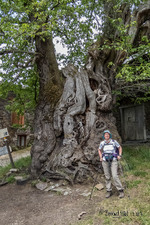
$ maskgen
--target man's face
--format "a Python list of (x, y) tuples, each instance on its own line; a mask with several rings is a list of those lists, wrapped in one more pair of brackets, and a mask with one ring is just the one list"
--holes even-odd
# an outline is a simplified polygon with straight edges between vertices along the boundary
[(110, 136), (110, 134), (109, 133), (105, 133), (104, 136), (105, 140), (109, 140)]

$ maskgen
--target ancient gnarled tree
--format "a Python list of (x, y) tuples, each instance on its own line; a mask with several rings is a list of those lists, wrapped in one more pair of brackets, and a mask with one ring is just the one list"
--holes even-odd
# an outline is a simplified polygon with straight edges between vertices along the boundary
[[(128, 51), (127, 46), (136, 48), (139, 44), (143, 36), (149, 40), (150, 36), (149, 26), (150, 20), (150, 7), (148, 3), (139, 7), (122, 3), (118, 6), (117, 1), (89, 1), (85, 3), (81, 1), (55, 1), (20, 1), (17, 9), (13, 3), (8, 2), (9, 10), (3, 7), (5, 19), (7, 23), (3, 26), (1, 31), (3, 43), (5, 39), (6, 41), (8, 29), (12, 38), (7, 42), (5, 49), (0, 52), (1, 55), (12, 54), (12, 62), (23, 69), (28, 66), (34, 66), (34, 73), (39, 80), (39, 97), (35, 112), (34, 129), (34, 140), (31, 152), (32, 160), (31, 172), (35, 176), (45, 176), (49, 178), (61, 179), (65, 179), (72, 183), (75, 182), (83, 182), (93, 175), (98, 168), (99, 162), (97, 149), (104, 129), (110, 129), (114, 138), (121, 142), (121, 138), (117, 131), (115, 119), (112, 112), (116, 102), (116, 74), (121, 70), (123, 63), (128, 56)], [(88, 35), (92, 32), (91, 25), (94, 19), (101, 29), (96, 41), (88, 48), (87, 59), (85, 65), (79, 68), (73, 64), (69, 64), (60, 71), (58, 67), (53, 44), (52, 35), (57, 36), (61, 34), (62, 39), (72, 47), (72, 54), (75, 58), (75, 51), (78, 50), (79, 55), (82, 56), (83, 48), (83, 38), (88, 39)], [(8, 28), (10, 18), (13, 23), (13, 36)], [(27, 55), (25, 63), (23, 57), (20, 63), (19, 55), (23, 52)], [(30, 44), (30, 49), (25, 49), (27, 39)], [(30, 78), (31, 74), (27, 68), (26, 73)], [(10, 15), (12, 8), (14, 12), (14, 18)], [(10, 63), (9, 58), (5, 57), (4, 60)], [(84, 23), (83, 16), (87, 17), (87, 21)], [(17, 43), (12, 48), (12, 41)], [(19, 72), (17, 79), (22, 75)], [(28, 33), (24, 32), (28, 28)], [(137, 9), (133, 12), (133, 8)], [(79, 33), (81, 37), (79, 40)]]

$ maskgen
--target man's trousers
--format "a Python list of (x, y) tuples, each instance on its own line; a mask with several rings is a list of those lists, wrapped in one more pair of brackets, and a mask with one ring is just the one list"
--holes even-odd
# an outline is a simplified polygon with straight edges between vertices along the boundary
[(123, 190), (123, 187), (119, 178), (118, 173), (118, 162), (119, 161), (115, 160), (111, 162), (103, 161), (102, 160), (102, 164), (104, 172), (106, 184), (106, 190), (108, 191), (112, 191), (111, 180), (111, 176), (112, 176), (114, 183), (115, 187), (116, 185), (117, 190)]

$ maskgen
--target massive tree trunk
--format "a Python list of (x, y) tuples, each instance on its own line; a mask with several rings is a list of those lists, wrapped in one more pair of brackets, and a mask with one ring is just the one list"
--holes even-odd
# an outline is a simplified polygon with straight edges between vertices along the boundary
[(47, 159), (54, 149), (56, 144), (56, 139), (54, 130), (53, 125), (53, 117), (55, 106), (59, 99), (62, 93), (62, 87), (61, 74), (58, 68), (54, 51), (54, 48), (52, 40), (50, 37), (44, 41), (37, 35), (36, 40), (36, 50), (38, 54), (36, 59), (37, 69), (39, 76), (40, 85), (39, 96), (39, 101), (35, 113), (34, 141), (33, 146), (31, 150), (32, 162), (32, 175), (38, 175)]
[[(104, 41), (107, 41), (107, 44), (111, 44), (113, 40), (107, 34), (102, 37), (100, 41), (92, 45), (90, 49), (87, 63), (84, 69), (79, 70), (73, 65), (69, 65), (61, 71), (65, 79), (65, 83), (62, 95), (61, 94), (61, 83), (60, 75), (55, 58), (53, 45), (51, 39), (46, 39), (44, 43), (38, 36), (36, 42), (38, 55), (37, 64), (40, 80), (40, 97), (35, 116), (35, 138), (32, 149), (32, 173), (35, 175), (43, 175), (50, 178), (61, 179), (65, 179), (71, 182), (83, 182), (93, 175), (97, 170), (100, 163), (97, 150), (102, 136), (102, 132), (106, 129), (110, 129), (114, 138), (121, 142), (121, 138), (117, 131), (115, 119), (113, 115), (112, 110), (116, 100), (112, 92), (115, 88), (115, 77), (117, 69), (122, 63), (125, 56), (124, 52), (106, 48), (99, 50), (103, 45)], [(145, 12), (143, 8), (135, 15), (138, 22), (137, 26), (133, 32), (133, 28), (129, 29), (130, 33), (134, 32), (135, 35), (132, 40), (133, 45), (142, 26), (146, 22), (150, 9), (149, 7)], [(128, 24), (130, 20), (130, 9), (125, 5), (121, 7), (123, 23)], [(119, 34), (114, 33), (113, 38)], [(111, 67), (108, 63), (112, 62)]]

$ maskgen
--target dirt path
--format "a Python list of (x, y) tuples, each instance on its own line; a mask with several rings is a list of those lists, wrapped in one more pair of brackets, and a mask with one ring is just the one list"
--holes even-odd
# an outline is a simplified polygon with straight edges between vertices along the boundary
[[(96, 191), (93, 193), (92, 200), (89, 200), (89, 194), (92, 188), (92, 184), (90, 185), (74, 185), (73, 187), (65, 186), (66, 190), (70, 189), (70, 193), (65, 195), (61, 193), (57, 192), (47, 191), (49, 192), (39, 190), (31, 185), (30, 183), (23, 185), (19, 185), (15, 184), (9, 184), (0, 187), (0, 225), (71, 225), (80, 224), (83, 219), (88, 219), (92, 215), (94, 215), (97, 209), (97, 203), (101, 201), (103, 197), (105, 191)], [(30, 149), (25, 149), (27, 150), (22, 150), (12, 153), (13, 159), (15, 161), (23, 157), (30, 155)], [(10, 162), (8, 155), (0, 156), (0, 166), (7, 166)], [(78, 219), (78, 215), (83, 212), (87, 212), (81, 218), (81, 220)], [(93, 225), (103, 224), (98, 222)]]
[[(64, 196), (57, 193), (41, 191), (32, 186), (28, 184), (21, 186), (16, 184), (13, 184), (0, 187), (0, 224), (3, 225), (72, 225), (80, 223), (78, 216), (81, 212), (85, 211), (87, 213), (83, 215), (81, 220), (89, 217), (95, 213), (97, 209), (97, 203), (101, 201), (103, 197), (103, 193), (99, 191), (99, 192), (94, 193), (92, 200), (89, 200), (89, 197), (85, 197), (79, 194), (87, 189), (87, 191), (91, 190), (91, 186), (80, 185), (76, 185), (71, 188), (72, 194)], [(101, 222), (95, 223), (95, 225), (102, 224)]]

